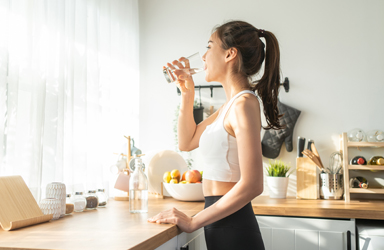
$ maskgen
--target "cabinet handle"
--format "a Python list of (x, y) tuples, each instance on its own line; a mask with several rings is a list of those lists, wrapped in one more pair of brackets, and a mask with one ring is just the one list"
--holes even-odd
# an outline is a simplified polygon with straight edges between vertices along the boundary
[(348, 229), (347, 234), (347, 250), (351, 250), (351, 233)]

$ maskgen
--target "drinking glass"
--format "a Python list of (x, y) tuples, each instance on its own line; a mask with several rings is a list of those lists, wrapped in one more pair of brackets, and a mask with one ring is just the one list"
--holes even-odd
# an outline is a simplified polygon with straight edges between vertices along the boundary
[(178, 76), (184, 74), (191, 76), (197, 73), (204, 71), (204, 62), (201, 57), (199, 52), (196, 53), (186, 58), (188, 62), (182, 61), (181, 62), (185, 68), (179, 69), (176, 65), (174, 70), (168, 67), (164, 69), (163, 68), (163, 73), (168, 83), (172, 83), (172, 82), (176, 81)]

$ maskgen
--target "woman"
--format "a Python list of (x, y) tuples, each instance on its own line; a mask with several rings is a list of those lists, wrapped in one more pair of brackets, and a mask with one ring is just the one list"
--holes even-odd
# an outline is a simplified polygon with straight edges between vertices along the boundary
[[(280, 84), (280, 63), (278, 41), (272, 33), (255, 27), (243, 21), (230, 21), (216, 28), (209, 39), (207, 50), (203, 57), (207, 82), (220, 82), (224, 89), (227, 101), (220, 109), (200, 123), (196, 125), (193, 118), (194, 84), (192, 77), (185, 75), (177, 75), (177, 85), (182, 94), (178, 126), (179, 149), (183, 151), (191, 151), (199, 146), (204, 153), (204, 173), (203, 188), (205, 199), (205, 209), (193, 217), (188, 216), (174, 208), (160, 213), (148, 220), (149, 222), (177, 224), (180, 229), (186, 232), (192, 232), (204, 226), (205, 236), (208, 249), (265, 249), (258, 225), (252, 209), (251, 201), (263, 192), (263, 176), (260, 132), (261, 127), (260, 104), (255, 92), (262, 101), (267, 124), (266, 129), (281, 129), (277, 104), (277, 97)], [(183, 61), (189, 66), (184, 57), (167, 64), (171, 69), (184, 68)], [(264, 75), (255, 84), (251, 82), (251, 77), (261, 70), (262, 62), (265, 61)], [(265, 46), (260, 37), (264, 37), (266, 42), (266, 51), (264, 51)]]

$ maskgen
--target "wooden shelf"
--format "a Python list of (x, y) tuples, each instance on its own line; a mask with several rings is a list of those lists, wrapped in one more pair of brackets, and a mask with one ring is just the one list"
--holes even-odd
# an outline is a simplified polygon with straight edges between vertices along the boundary
[(371, 188), (367, 189), (357, 188), (350, 188), (349, 183), (349, 170), (363, 170), (382, 171), (384, 170), (384, 166), (376, 165), (349, 165), (348, 149), (352, 147), (358, 148), (361, 147), (384, 148), (384, 143), (380, 142), (349, 142), (348, 140), (347, 133), (343, 133), (340, 138), (340, 147), (343, 157), (343, 164), (344, 194), (344, 198), (346, 203), (350, 203), (350, 193), (371, 194), (384, 194), (384, 188)]
[(382, 142), (348, 142), (347, 148), (348, 147), (384, 147), (384, 143)]
[(348, 169), (351, 170), (380, 170), (384, 171), (384, 166), (380, 165), (348, 165)]
[(374, 194), (384, 194), (384, 188), (370, 188), (366, 189), (362, 188), (351, 188), (349, 189), (350, 193), (357, 193)]

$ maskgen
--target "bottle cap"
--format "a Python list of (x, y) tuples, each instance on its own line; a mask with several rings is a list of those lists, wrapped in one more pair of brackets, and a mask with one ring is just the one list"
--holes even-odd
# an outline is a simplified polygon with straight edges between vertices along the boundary
[(358, 164), (361, 165), (365, 164), (365, 160), (363, 158), (359, 158), (357, 161)]

